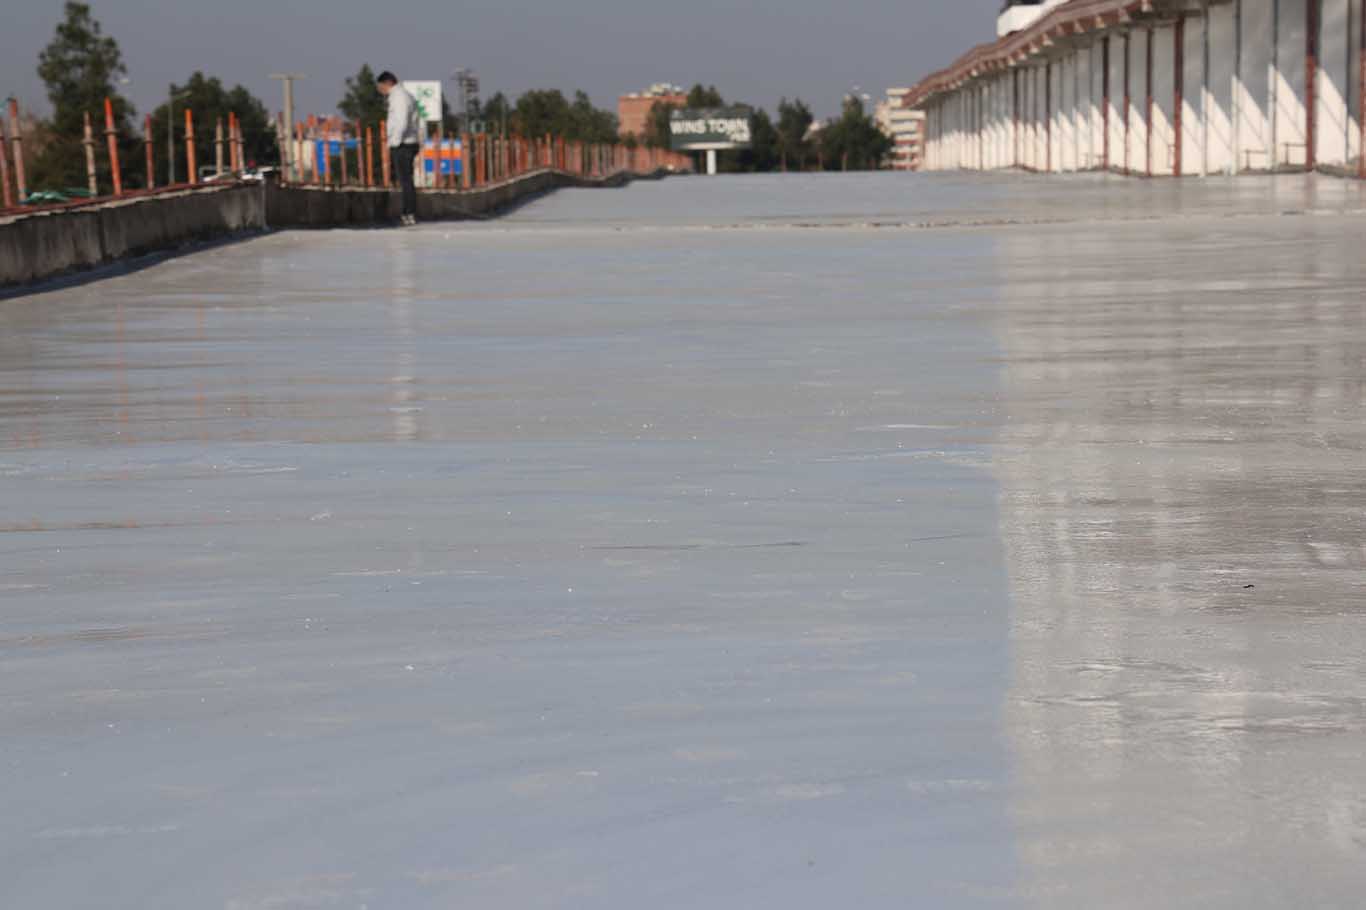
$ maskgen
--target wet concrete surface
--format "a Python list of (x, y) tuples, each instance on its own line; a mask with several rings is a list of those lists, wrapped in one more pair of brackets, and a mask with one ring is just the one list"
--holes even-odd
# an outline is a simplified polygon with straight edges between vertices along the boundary
[(0, 900), (15, 907), (1045, 907), (1356, 907), (1366, 883), (1366, 429), (1364, 188), (1327, 178), (1178, 182), (875, 176), (695, 179), (552, 195), (500, 222), (390, 232), (287, 233), (0, 305)]

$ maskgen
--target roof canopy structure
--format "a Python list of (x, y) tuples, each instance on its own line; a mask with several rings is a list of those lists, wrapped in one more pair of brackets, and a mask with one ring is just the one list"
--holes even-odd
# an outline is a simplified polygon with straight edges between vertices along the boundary
[(1195, 0), (1072, 0), (1054, 8), (1029, 27), (994, 41), (973, 48), (948, 67), (926, 77), (912, 89), (905, 102), (907, 106), (918, 107), (940, 94), (952, 90), (980, 76), (1019, 66), (1031, 57), (1047, 54), (1053, 47), (1064, 48), (1078, 38), (1095, 32), (1122, 27), (1137, 20), (1150, 21), (1173, 17), (1177, 13), (1199, 11), (1201, 4)]

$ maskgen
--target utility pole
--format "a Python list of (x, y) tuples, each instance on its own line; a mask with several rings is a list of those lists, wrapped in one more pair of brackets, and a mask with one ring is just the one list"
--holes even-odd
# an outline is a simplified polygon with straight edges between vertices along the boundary
[(295, 179), (294, 168), (295, 151), (293, 145), (293, 138), (295, 126), (294, 113), (294, 81), (306, 78), (303, 74), (293, 73), (284, 73), (280, 74), (271, 74), (270, 78), (282, 81), (284, 104), (284, 110), (286, 125), (286, 133), (280, 137), (280, 144), (282, 160), (281, 164), (287, 179)]
[(173, 85), (172, 90), (168, 95), (167, 132), (168, 178), (167, 186), (174, 186), (176, 182), (175, 163), (176, 154), (174, 136), (174, 103), (176, 96)]
[(459, 97), (458, 118), (461, 129), (457, 132), (471, 132), (471, 122), (473, 118), (472, 108), (477, 107), (480, 88), (479, 80), (474, 70), (467, 68), (461, 68), (452, 73), (452, 78), (456, 81)]
[(167, 114), (167, 141), (168, 175), (167, 186), (173, 186), (176, 182), (176, 156), (175, 133), (174, 106), (175, 101), (186, 97), (189, 93), (188, 88), (177, 92), (176, 87), (173, 83), (168, 93)]

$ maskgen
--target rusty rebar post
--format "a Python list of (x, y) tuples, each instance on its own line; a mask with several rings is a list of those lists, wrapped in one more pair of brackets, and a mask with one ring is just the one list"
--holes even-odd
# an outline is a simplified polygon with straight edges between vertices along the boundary
[(365, 147), (366, 137), (364, 129), (359, 118), (355, 123), (356, 136), (357, 142), (357, 185), (369, 185), (368, 179), (365, 177), (366, 167)]
[(224, 123), (221, 117), (216, 120), (215, 131), (215, 159), (216, 175), (221, 177), (225, 171), (224, 145), (225, 139)]
[(331, 147), (331, 140), (325, 137), (321, 141), (323, 157), (323, 185), (331, 187), (333, 181)]
[(92, 197), (98, 195), (97, 172), (94, 134), (90, 115), (87, 110), (83, 115), (83, 142), (86, 164), (87, 188)]
[(379, 136), (383, 185), (386, 190), (392, 188), (392, 173), (391, 158), (388, 141), (387, 126), (386, 121), (381, 121), (379, 127)]
[(471, 164), (473, 159), (470, 133), (462, 133), (460, 138), (461, 168), (460, 183), (462, 189), (466, 190), (470, 189), (472, 183)]
[(368, 189), (374, 186), (374, 156), (373, 151), (374, 137), (372, 128), (365, 128), (365, 185)]
[(436, 129), (435, 146), (433, 158), (433, 187), (438, 188), (445, 188), (445, 180), (442, 170), (444, 155), (444, 123), (438, 121)]
[(149, 190), (155, 188), (155, 174), (153, 144), (153, 131), (151, 114), (147, 114), (144, 121), (144, 149), (146, 173), (146, 185)]
[(9, 160), (9, 147), (5, 122), (0, 117), (0, 205), (7, 209), (15, 206), (14, 192), (11, 183)]
[(23, 151), (23, 144), (22, 127), (19, 117), (19, 108), (16, 100), (10, 99), (8, 107), (10, 127), (10, 141), (12, 149), (15, 177), (15, 183), (18, 195), (18, 203), (23, 205), (28, 196)]
[(345, 136), (343, 130), (339, 135), (340, 181), (342, 186), (349, 185), (349, 171)]
[(113, 188), (113, 192), (116, 197), (123, 195), (123, 188), (117, 138), (112, 100), (106, 96), (105, 103), (105, 111), (106, 133)]
[(194, 124), (192, 110), (187, 107), (184, 113), (185, 117), (185, 140), (188, 176), (190, 185), (198, 185), (198, 173), (197, 158), (195, 150)]

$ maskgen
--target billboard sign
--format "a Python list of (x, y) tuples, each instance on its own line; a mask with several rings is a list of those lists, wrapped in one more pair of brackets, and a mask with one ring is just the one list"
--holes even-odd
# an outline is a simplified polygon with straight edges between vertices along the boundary
[(443, 118), (442, 89), (442, 83), (438, 81), (405, 81), (402, 86), (415, 98), (420, 120), (428, 124), (441, 122)]
[(671, 112), (671, 147), (677, 151), (729, 150), (748, 148), (751, 144), (751, 109), (744, 107), (713, 109), (678, 109)]

